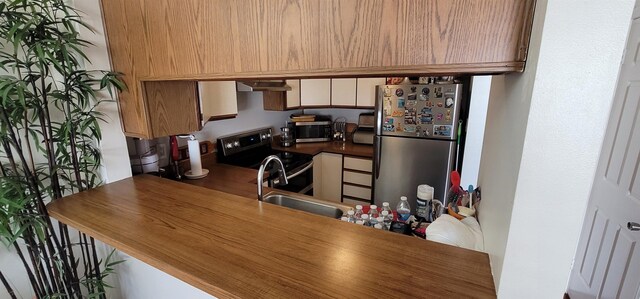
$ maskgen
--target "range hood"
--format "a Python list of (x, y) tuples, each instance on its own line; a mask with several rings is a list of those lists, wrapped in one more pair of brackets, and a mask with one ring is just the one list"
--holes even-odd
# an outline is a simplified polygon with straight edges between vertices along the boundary
[(237, 81), (237, 91), (248, 92), (255, 92), (270, 91), (281, 92), (290, 91), (292, 88), (286, 84), (285, 80), (248, 80), (246, 81)]

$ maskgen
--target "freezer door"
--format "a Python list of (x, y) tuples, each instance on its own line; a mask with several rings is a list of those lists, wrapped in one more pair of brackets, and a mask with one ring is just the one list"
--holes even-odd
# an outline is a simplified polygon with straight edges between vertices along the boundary
[(376, 107), (376, 135), (408, 137), (428, 139), (455, 140), (459, 118), (461, 104), (462, 84), (427, 84), (425, 85), (384, 85), (378, 86)]
[(427, 184), (434, 187), (434, 198), (443, 201), (450, 184), (449, 175), (454, 166), (455, 148), (455, 142), (449, 141), (385, 136), (376, 136), (374, 142), (374, 203), (380, 205), (386, 201), (390, 203), (390, 207), (394, 210), (401, 196), (407, 196), (413, 213), (415, 213), (417, 186), (421, 184)]

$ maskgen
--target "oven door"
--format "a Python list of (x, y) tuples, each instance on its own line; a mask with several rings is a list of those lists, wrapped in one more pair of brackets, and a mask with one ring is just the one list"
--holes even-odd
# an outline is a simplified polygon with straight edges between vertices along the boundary
[(288, 183), (287, 185), (281, 185), (278, 180), (277, 175), (273, 178), (269, 178), (268, 185), (269, 187), (281, 190), (308, 195), (313, 195), (313, 160), (307, 163), (289, 171), (287, 171)]

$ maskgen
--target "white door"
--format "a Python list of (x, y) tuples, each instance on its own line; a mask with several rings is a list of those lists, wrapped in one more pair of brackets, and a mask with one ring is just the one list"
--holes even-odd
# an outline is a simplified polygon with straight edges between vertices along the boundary
[(635, 223), (640, 223), (640, 123), (640, 68), (640, 13), (636, 8), (627, 45), (625, 57), (621, 68), (615, 97), (586, 216), (569, 282), (568, 293), (571, 299), (590, 298), (640, 298), (640, 227), (635, 229)]
[(356, 89), (357, 85), (356, 78), (336, 78), (331, 80), (331, 106), (336, 107), (356, 107)]
[(300, 79), (301, 101), (301, 106), (306, 107), (327, 107), (331, 105), (331, 79)]
[(371, 108), (375, 106), (377, 85), (386, 85), (386, 78), (382, 77), (383, 78), (357, 78), (357, 86), (356, 107)]

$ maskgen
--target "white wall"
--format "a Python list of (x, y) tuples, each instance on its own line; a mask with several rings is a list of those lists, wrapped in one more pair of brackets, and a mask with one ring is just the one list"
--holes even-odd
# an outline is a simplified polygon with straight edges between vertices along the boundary
[[(236, 118), (216, 121), (208, 122), (203, 129), (195, 134), (199, 140), (208, 140), (214, 142), (219, 137), (224, 135), (237, 133), (242, 131), (255, 129), (265, 127), (271, 127), (274, 131), (276, 135), (280, 134), (280, 127), (283, 127), (291, 114), (297, 113), (301, 113), (301, 110), (282, 111), (263, 111), (263, 100), (261, 92), (238, 92), (238, 114)], [(357, 123), (359, 113), (370, 111), (371, 110), (351, 109), (306, 109), (303, 113), (310, 114), (330, 115), (334, 120), (338, 117), (342, 116), (347, 118), (349, 122)]]
[(261, 92), (238, 92), (238, 113), (237, 118), (208, 122), (201, 131), (195, 134), (199, 140), (207, 140), (215, 142), (216, 138), (221, 136), (264, 127), (270, 127), (274, 129), (274, 132), (280, 132), (279, 128), (284, 126), (286, 121), (292, 113), (297, 113), (300, 111), (263, 111), (263, 100)]
[(373, 112), (373, 109), (334, 109), (305, 109), (304, 112), (306, 114), (311, 114), (326, 115), (331, 116), (333, 121), (339, 117), (345, 117), (349, 123), (353, 123), (357, 124), (359, 116), (362, 113), (369, 112)]
[(480, 179), (483, 189), (483, 201), (480, 215), (488, 251), (491, 257), (499, 298), (560, 298), (565, 291), (593, 179), (614, 90), (633, 5), (633, 0), (617, 1), (604, 6), (600, 1), (550, 0), (538, 2), (527, 68), (524, 74), (514, 74), (494, 78), (490, 102)]
[(467, 121), (466, 136), (461, 175), (461, 184), (465, 189), (470, 185), (477, 186), (481, 159), (481, 155), (484, 138), (491, 85), (492, 76), (473, 76), (471, 80), (470, 100), (469, 115)]

